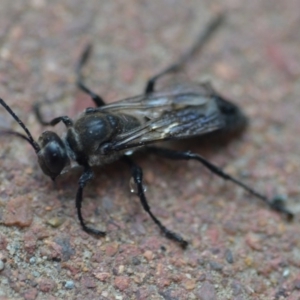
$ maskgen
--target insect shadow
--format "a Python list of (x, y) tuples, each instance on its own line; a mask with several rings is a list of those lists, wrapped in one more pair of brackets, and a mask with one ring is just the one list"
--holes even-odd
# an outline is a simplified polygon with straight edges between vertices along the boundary
[(155, 90), (157, 81), (163, 76), (180, 70), (183, 66), (196, 52), (200, 50), (213, 34), (223, 23), (224, 15), (217, 15), (208, 25), (204, 31), (200, 34), (195, 43), (179, 60), (151, 78), (147, 83), (143, 94), (138, 96), (129, 98), (110, 104), (106, 104), (102, 97), (93, 92), (83, 81), (82, 69), (91, 54), (91, 46), (86, 47), (77, 65), (77, 87), (91, 97), (96, 107), (88, 107), (75, 122), (67, 116), (60, 116), (48, 121), (44, 120), (40, 110), (40, 104), (35, 104), (34, 110), (38, 120), (42, 125), (53, 126), (61, 122), (65, 125), (67, 130), (65, 134), (61, 139), (54, 131), (44, 131), (36, 142), (27, 128), (4, 100), (0, 99), (0, 103), (19, 124), (27, 135), (9, 130), (0, 133), (14, 135), (23, 139), (30, 143), (37, 155), (39, 164), (43, 172), (53, 180), (59, 175), (67, 171), (75, 164), (82, 166), (83, 172), (78, 182), (78, 187), (76, 195), (76, 205), (79, 221), (85, 232), (103, 237), (106, 233), (86, 225), (81, 212), (83, 197), (83, 191), (87, 183), (91, 181), (94, 175), (92, 167), (104, 165), (120, 160), (129, 166), (136, 188), (136, 192), (144, 209), (166, 237), (179, 243), (183, 248), (189, 244), (182, 236), (166, 228), (152, 212), (146, 198), (143, 186), (143, 173), (141, 168), (132, 160), (131, 155), (135, 151), (143, 149), (150, 153), (173, 160), (196, 160), (216, 175), (234, 183), (261, 200), (271, 208), (284, 214), (291, 220), (293, 214), (286, 209), (282, 200), (278, 198), (270, 199), (256, 191), (236, 178), (224, 172), (218, 167), (198, 154), (157, 147), (152, 145), (157, 142), (195, 137), (213, 132), (220, 132), (224, 134), (229, 134), (244, 128), (248, 120), (239, 107), (223, 97), (208, 84), (203, 84), (188, 82), (174, 84), (159, 91)]

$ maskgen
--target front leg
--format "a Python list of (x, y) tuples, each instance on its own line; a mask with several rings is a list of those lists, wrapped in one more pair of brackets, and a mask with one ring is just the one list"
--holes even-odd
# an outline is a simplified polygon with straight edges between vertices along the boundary
[(76, 84), (77, 82), (77, 87), (85, 93), (89, 95), (92, 99), (96, 106), (96, 107), (100, 107), (105, 105), (105, 102), (102, 97), (93, 92), (90, 88), (88, 88), (84, 82), (82, 73), (82, 69), (83, 67), (86, 63), (90, 55), (92, 49), (91, 45), (88, 45), (83, 52), (77, 64), (76, 71), (77, 79)]
[(90, 227), (86, 225), (84, 220), (82, 216), (81, 210), (83, 198), (83, 190), (86, 184), (93, 178), (93, 174), (92, 169), (88, 166), (86, 166), (83, 173), (80, 178), (78, 184), (78, 188), (76, 196), (76, 206), (77, 210), (78, 218), (83, 229), (85, 231), (90, 234), (92, 234), (100, 236), (104, 236), (107, 234), (106, 233)]
[(73, 121), (67, 116), (63, 116), (57, 117), (49, 121), (46, 121), (42, 115), (40, 106), (44, 103), (35, 103), (33, 107), (34, 111), (35, 114), (37, 119), (40, 123), (41, 124), (45, 126), (54, 126), (58, 124), (59, 122), (63, 122), (67, 128), (72, 126), (73, 125)]

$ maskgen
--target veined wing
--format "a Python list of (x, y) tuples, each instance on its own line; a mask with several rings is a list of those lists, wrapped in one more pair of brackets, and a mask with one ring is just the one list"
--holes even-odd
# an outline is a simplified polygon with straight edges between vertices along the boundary
[(156, 119), (167, 112), (169, 112), (182, 109), (188, 106), (199, 106), (204, 105), (210, 100), (214, 93), (211, 88), (206, 85), (191, 83), (187, 83), (168, 87), (160, 92), (156, 92), (149, 95), (142, 95), (126, 99), (100, 107), (95, 110), (99, 111), (113, 113), (120, 113), (129, 114), (141, 120), (142, 121)]
[(191, 89), (184, 89), (181, 85), (181, 90), (171, 90), (170, 92), (154, 93), (146, 97), (144, 96), (132, 98), (115, 103), (99, 108), (99, 110), (113, 113), (128, 114), (134, 117), (143, 118), (140, 125), (126, 132), (117, 135), (106, 150), (117, 151), (141, 146), (163, 140), (173, 139), (177, 139), (199, 135), (224, 127), (224, 120), (214, 97), (202, 86), (197, 90), (195, 86)]

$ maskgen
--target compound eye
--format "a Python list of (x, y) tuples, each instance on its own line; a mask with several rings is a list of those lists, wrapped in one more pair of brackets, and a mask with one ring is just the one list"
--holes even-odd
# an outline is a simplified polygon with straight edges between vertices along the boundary
[(60, 138), (55, 134), (51, 134), (51, 137), (48, 131), (46, 136), (46, 134), (40, 138), (43, 146), (38, 154), (38, 160), (41, 168), (45, 174), (49, 176), (53, 179), (58, 176), (69, 161), (64, 145)]
[(60, 173), (65, 164), (65, 157), (66, 157), (64, 149), (63, 149), (55, 142), (51, 142), (45, 147), (44, 152), (45, 150), (44, 155), (45, 162), (49, 169), (52, 173)]

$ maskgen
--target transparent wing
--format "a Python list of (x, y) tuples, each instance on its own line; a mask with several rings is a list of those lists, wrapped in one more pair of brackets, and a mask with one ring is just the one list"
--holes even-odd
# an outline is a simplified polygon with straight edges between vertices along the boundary
[(140, 96), (124, 100), (98, 108), (97, 111), (130, 115), (139, 119), (141, 125), (123, 133), (117, 135), (106, 150), (117, 151), (141, 146), (163, 140), (172, 139), (177, 139), (199, 135), (224, 127), (224, 121), (212, 92), (206, 85), (189, 84), (176, 86), (162, 92), (144, 96)]
[(190, 109), (187, 109), (178, 113), (169, 113), (156, 120), (152, 120), (146, 123), (146, 124), (135, 129), (117, 136), (113, 144), (112, 150), (119, 150), (142, 146), (151, 143), (163, 140), (177, 139), (199, 135), (222, 128), (224, 123), (217, 112), (207, 115), (202, 114)]
[(96, 110), (111, 113), (127, 113), (135, 117), (147, 119), (147, 120), (159, 118), (164, 113), (184, 108), (188, 106), (198, 106), (206, 103), (215, 94), (208, 85), (191, 83), (185, 83), (167, 87), (162, 91), (153, 93), (149, 95), (142, 95), (126, 99), (100, 107)]

